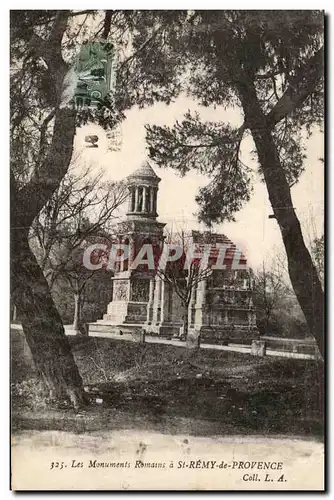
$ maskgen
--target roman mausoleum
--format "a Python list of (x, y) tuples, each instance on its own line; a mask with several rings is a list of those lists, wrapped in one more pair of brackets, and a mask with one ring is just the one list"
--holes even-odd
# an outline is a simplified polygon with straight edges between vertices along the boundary
[[(130, 332), (141, 329), (150, 334), (160, 336), (180, 336), (182, 332), (184, 306), (174, 287), (153, 269), (140, 265), (131, 270), (131, 264), (144, 244), (151, 244), (155, 249), (163, 248), (165, 238), (164, 233), (165, 224), (158, 221), (158, 193), (160, 180), (148, 162), (144, 162), (139, 168), (126, 179), (129, 192), (128, 209), (123, 221), (117, 224), (115, 231), (117, 242), (129, 248), (128, 259), (117, 263), (114, 270), (112, 299), (103, 318), (95, 323), (89, 324), (89, 335), (106, 336), (110, 334)], [(225, 265), (226, 269), (212, 270), (206, 278), (198, 282), (191, 290), (191, 297), (188, 308), (188, 331), (201, 335), (203, 340), (220, 341), (226, 339), (253, 337), (257, 331), (255, 310), (252, 300), (253, 279), (248, 269), (233, 269), (231, 265)], [(191, 231), (187, 233), (188, 240), (199, 248), (206, 243), (210, 243), (213, 254), (222, 244), (230, 245), (224, 262), (231, 260), (235, 246), (225, 235), (207, 232)], [(241, 256), (240, 262), (246, 262), (245, 256)]]

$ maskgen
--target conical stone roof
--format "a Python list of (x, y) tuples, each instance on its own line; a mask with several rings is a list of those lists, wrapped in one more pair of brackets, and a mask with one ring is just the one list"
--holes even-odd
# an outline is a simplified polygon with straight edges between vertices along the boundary
[(138, 180), (143, 179), (148, 179), (156, 181), (154, 182), (158, 182), (161, 180), (156, 174), (153, 169), (148, 162), (149, 161), (144, 161), (140, 167), (127, 177), (127, 179), (132, 181), (138, 179)]

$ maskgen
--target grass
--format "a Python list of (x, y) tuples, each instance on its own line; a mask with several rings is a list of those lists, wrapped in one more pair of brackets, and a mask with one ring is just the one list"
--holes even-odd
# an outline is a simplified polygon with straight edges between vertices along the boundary
[(141, 344), (101, 338), (69, 338), (73, 353), (83, 379), (86, 390), (90, 397), (91, 403), (85, 410), (78, 413), (66, 408), (61, 409), (43, 405), (36, 412), (36, 377), (29, 354), (22, 349), (22, 332), (15, 331), (12, 336), (12, 382), (14, 386), (12, 423), (14, 429), (54, 429), (84, 432), (91, 430), (122, 428), (151, 429), (167, 433), (186, 433), (199, 435), (222, 434), (247, 434), (323, 436), (323, 419), (319, 401), (322, 376), (321, 367), (317, 362), (308, 360), (269, 358), (257, 358), (250, 355), (224, 351), (190, 350), (184, 347), (153, 344)]

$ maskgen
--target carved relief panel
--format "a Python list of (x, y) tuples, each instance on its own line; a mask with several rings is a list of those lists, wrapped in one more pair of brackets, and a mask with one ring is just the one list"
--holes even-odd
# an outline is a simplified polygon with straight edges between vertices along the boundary
[(149, 280), (143, 279), (139, 279), (141, 280), (134, 280), (131, 284), (131, 301), (138, 302), (148, 302), (149, 298)]
[(126, 280), (115, 280), (114, 282), (113, 295), (113, 300), (116, 301), (127, 301), (128, 299), (128, 286), (129, 282)]

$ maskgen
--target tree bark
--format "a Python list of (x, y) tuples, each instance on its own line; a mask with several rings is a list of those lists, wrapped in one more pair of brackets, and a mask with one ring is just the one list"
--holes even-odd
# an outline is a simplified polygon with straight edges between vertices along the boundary
[(75, 307), (74, 312), (73, 326), (73, 330), (80, 332), (81, 312), (81, 300), (80, 295), (79, 293), (75, 293), (74, 296), (74, 303)]
[(317, 272), (303, 238), (300, 224), (293, 207), (290, 190), (270, 128), (260, 107), (253, 82), (241, 82), (237, 84), (245, 116), (245, 121), (252, 134), (258, 155), (259, 162), (263, 173), (273, 211), (281, 232), (288, 260), (288, 271), (295, 294), (304, 314), (310, 331), (317, 341), (320, 353), (324, 357), (324, 301), (323, 292)]
[(188, 306), (184, 306), (184, 308), (182, 320), (183, 326), (182, 324), (183, 332), (182, 336), (183, 336), (185, 341), (187, 340), (188, 334), (189, 321), (188, 320)]
[(17, 309), (15, 304), (14, 303), (12, 317), (12, 321), (15, 322), (17, 321)]
[[(61, 319), (52, 299), (48, 284), (29, 246), (28, 233), (33, 221), (40, 211), (58, 188), (62, 179), (66, 173), (72, 156), (74, 136), (76, 129), (76, 110), (60, 106), (62, 96), (64, 79), (69, 67), (62, 57), (61, 43), (65, 32), (70, 11), (58, 11), (47, 40), (41, 38), (35, 33), (30, 39), (28, 51), (33, 59), (43, 58), (47, 66), (47, 76), (53, 84), (46, 109), (51, 108), (40, 129), (40, 147), (34, 170), (28, 183), (23, 188), (16, 184), (13, 171), (11, 175), (11, 295), (18, 312), (26, 339), (31, 351), (36, 368), (50, 394), (60, 400), (70, 400), (75, 407), (85, 402), (85, 396), (80, 375), (74, 361)], [(47, 127), (54, 118), (52, 139), (49, 145), (46, 139)]]
[(67, 400), (77, 407), (85, 403), (85, 394), (83, 388), (82, 380), (72, 354), (68, 340), (65, 334), (61, 318), (53, 302), (47, 282), (28, 244), (27, 231), (22, 231), (17, 224), (17, 229), (13, 226), (11, 237), (11, 294), (21, 320), (24, 333), (32, 354), (35, 366), (50, 395), (60, 401)]

